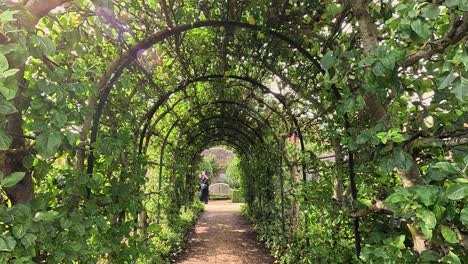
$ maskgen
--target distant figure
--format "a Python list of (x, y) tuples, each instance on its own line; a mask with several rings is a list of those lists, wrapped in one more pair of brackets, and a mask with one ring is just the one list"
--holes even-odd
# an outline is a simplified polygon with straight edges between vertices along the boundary
[(209, 185), (208, 181), (209, 179), (206, 173), (207, 172), (203, 170), (200, 176), (200, 193), (199, 198), (204, 204), (208, 204), (209, 192)]

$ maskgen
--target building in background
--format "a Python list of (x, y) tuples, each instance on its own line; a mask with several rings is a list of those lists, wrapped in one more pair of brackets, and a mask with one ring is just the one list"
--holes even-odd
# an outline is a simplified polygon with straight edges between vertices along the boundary
[(226, 174), (226, 170), (228, 166), (234, 158), (234, 153), (231, 151), (225, 148), (221, 147), (214, 147), (209, 149), (202, 152), (202, 156), (203, 156), (209, 160), (213, 160), (216, 164), (215, 168), (213, 168), (213, 178), (211, 179), (211, 183), (221, 182), (225, 182), (224, 181)]

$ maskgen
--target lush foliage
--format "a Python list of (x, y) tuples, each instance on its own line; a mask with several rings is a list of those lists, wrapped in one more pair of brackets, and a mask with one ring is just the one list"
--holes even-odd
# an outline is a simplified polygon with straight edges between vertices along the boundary
[(468, 50), (466, 46), (468, 27), (468, 6), (465, 0), (339, 1), (181, 1), (106, 0), (14, 1), (0, 1), (0, 183), (3, 191), (0, 212), (0, 263), (67, 263), (124, 262), (159, 263), (175, 252), (201, 209), (196, 200), (199, 169), (211, 166), (199, 155), (203, 150), (216, 145), (224, 145), (234, 149), (239, 159), (236, 166), (247, 205), (245, 211), (272, 252), (283, 263), (351, 262), (359, 260), (368, 263), (423, 263), (434, 262), (461, 263), (467, 254), (468, 218), (467, 138)]
[(238, 189), (240, 186), (240, 168), (239, 170), (240, 163), (239, 165), (240, 160), (236, 157), (234, 159), (230, 161), (228, 166), (227, 167), (226, 171), (225, 182), (230, 185), (230, 187), (234, 189)]
[(214, 178), (215, 177), (218, 170), (218, 165), (214, 156), (215, 155), (210, 155), (208, 156), (204, 156), (201, 163), (201, 170), (204, 170), (207, 174), (210, 179)]

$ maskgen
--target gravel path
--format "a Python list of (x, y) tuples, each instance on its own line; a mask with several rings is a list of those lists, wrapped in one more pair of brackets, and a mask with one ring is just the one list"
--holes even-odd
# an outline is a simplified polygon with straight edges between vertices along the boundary
[(257, 241), (256, 236), (249, 223), (240, 213), (240, 204), (235, 204), (228, 200), (212, 201), (205, 207), (205, 211), (199, 219), (195, 229), (190, 236), (188, 244), (176, 263), (181, 264), (237, 264), (241, 263), (250, 264), (271, 264), (275, 262), (263, 244)]

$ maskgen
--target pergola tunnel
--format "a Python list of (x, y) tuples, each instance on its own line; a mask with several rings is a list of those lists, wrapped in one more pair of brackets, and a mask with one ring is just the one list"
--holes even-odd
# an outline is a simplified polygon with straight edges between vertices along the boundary
[[(205, 209), (199, 198), (203, 151), (218, 146), (232, 150), (236, 158), (236, 184), (245, 202), (237, 219), (248, 218), (260, 241), (267, 246), (271, 255), (254, 262), (297, 263), (465, 263), (468, 251), (468, 164), (467, 65), (468, 6), (464, 0), (428, 1), (297, 1), (69, 0), (7, 0), (0, 2), (0, 182), (2, 188), (0, 212), (0, 263), (174, 263), (187, 243), (188, 235)], [(209, 210), (201, 216), (202, 222), (212, 216)]]

